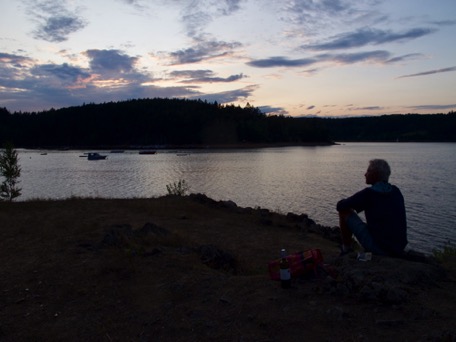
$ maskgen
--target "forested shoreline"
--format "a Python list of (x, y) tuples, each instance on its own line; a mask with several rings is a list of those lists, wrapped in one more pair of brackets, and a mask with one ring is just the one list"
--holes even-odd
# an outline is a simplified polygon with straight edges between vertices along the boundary
[(284, 145), (329, 144), (336, 141), (456, 141), (456, 113), (452, 111), (447, 114), (425, 114), (386, 115), (371, 117), (343, 118), (320, 118), (314, 117), (296, 118), (277, 115), (266, 115), (257, 108), (248, 104), (244, 107), (214, 103), (198, 100), (155, 98), (85, 105), (37, 112), (17, 112), (11, 113), (5, 108), (0, 108), (0, 143), (11, 142), (17, 147), (30, 148), (108, 148), (144, 146), (164, 147), (173, 146), (187, 147)]

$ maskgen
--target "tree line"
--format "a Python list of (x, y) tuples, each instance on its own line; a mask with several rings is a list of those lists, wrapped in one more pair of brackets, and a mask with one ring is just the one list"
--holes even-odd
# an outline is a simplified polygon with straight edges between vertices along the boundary
[(382, 141), (386, 142), (390, 141), (413, 142), (456, 142), (456, 112), (451, 111), (446, 114), (407, 114), (385, 115), (373, 117), (365, 117), (334, 119), (323, 119), (325, 122), (324, 126), (327, 130), (328, 136), (335, 141), (352, 141), (356, 142), (365, 141)]
[(5, 108), (0, 108), (0, 143), (11, 142), (17, 147), (30, 148), (125, 148), (140, 146), (185, 146), (189, 147), (222, 146), (239, 146), (251, 144), (281, 144), (296, 145), (310, 143), (330, 143), (334, 141), (456, 141), (456, 113), (424, 115), (414, 114), (351, 118), (319, 118), (313, 117), (295, 118), (278, 115), (266, 115), (257, 108), (248, 104), (244, 107), (214, 103), (200, 100), (153, 98), (85, 105), (37, 112), (17, 112), (11, 113)]
[(266, 116), (259, 109), (248, 104), (244, 107), (221, 104), (198, 100), (153, 98), (84, 105), (34, 113), (9, 113), (5, 108), (0, 110), (0, 141), (12, 141), (16, 147), (41, 148), (67, 147), (72, 148), (98, 147), (165, 146), (197, 146), (255, 144), (297, 144), (309, 142), (328, 142), (329, 138), (319, 120), (311, 120), (299, 121), (289, 117), (279, 116)]

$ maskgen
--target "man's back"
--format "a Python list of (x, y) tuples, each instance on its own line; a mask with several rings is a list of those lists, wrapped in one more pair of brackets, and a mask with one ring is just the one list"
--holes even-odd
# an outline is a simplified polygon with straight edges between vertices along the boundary
[(368, 229), (377, 245), (383, 250), (389, 254), (397, 255), (401, 254), (407, 243), (406, 231), (407, 227), (404, 200), (401, 192), (396, 186), (388, 184), (380, 184), (383, 186), (372, 186), (361, 191), (346, 199), (340, 201), (337, 205), (338, 210), (352, 208), (358, 212), (364, 211), (365, 213)]

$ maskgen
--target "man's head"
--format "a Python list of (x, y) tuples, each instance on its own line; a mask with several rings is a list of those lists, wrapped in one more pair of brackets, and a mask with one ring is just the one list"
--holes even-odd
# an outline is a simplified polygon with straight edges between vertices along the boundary
[(374, 159), (369, 161), (369, 165), (367, 170), (365, 174), (366, 180), (366, 184), (374, 184), (381, 181), (388, 182), (391, 172), (389, 164), (385, 160), (379, 159)]

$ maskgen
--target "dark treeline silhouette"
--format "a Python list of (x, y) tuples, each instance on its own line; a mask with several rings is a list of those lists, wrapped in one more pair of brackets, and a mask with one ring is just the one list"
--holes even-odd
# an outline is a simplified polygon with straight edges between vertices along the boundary
[(376, 117), (326, 119), (320, 118), (294, 118), (282, 116), (266, 116), (259, 109), (248, 104), (244, 108), (232, 105), (222, 105), (199, 100), (155, 98), (93, 104), (36, 112), (19, 112), (11, 113), (5, 108), (0, 108), (0, 143), (11, 142), (17, 147), (35, 148), (132, 148), (140, 146), (189, 147), (221, 146), (280, 145), (296, 145), (312, 143), (326, 144), (336, 141), (456, 141), (456, 113), (424, 115), (413, 114), (405, 115), (387, 115)]
[(447, 114), (401, 114), (351, 118), (335, 119), (322, 119), (328, 134), (333, 141), (386, 141), (419, 142), (456, 142), (456, 112), (452, 111)]
[(282, 116), (265, 116), (259, 109), (248, 104), (244, 107), (229, 105), (225, 106), (200, 100), (172, 99), (154, 98), (95, 104), (90, 104), (35, 113), (9, 113), (7, 109), (0, 109), (0, 141), (12, 141), (16, 147), (43, 148), (66, 147), (73, 148), (100, 147), (165, 146), (207, 146), (263, 144), (302, 144), (312, 142), (328, 143), (329, 139), (320, 121), (316, 119), (301, 121)]

